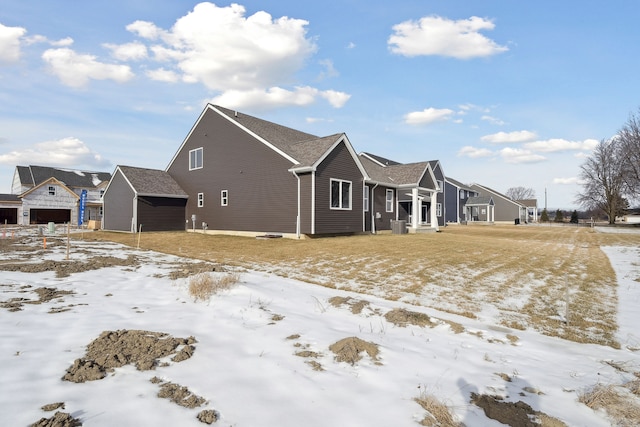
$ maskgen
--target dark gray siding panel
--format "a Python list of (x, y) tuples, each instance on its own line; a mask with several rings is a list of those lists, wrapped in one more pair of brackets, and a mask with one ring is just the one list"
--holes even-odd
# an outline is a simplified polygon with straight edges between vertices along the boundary
[(301, 228), (300, 232), (303, 234), (311, 234), (311, 226), (312, 220), (311, 216), (312, 210), (312, 173), (307, 173), (300, 175), (300, 194)]
[[(445, 195), (444, 188), (442, 188), (442, 191), (438, 192), (437, 197), (437, 203), (441, 203), (441, 210), (442, 208), (441, 214), (437, 219), (439, 226), (445, 226), (445, 208), (446, 210), (445, 201)], [(433, 171), (437, 181), (439, 181), (444, 187), (445, 179), (444, 174), (441, 168), (439, 162)], [(431, 207), (434, 209), (436, 207)]]
[[(363, 232), (363, 213), (362, 199), (363, 177), (354, 160), (344, 142), (340, 142), (321, 163), (316, 170), (315, 185), (316, 193), (315, 202), (315, 234), (350, 233)], [(331, 178), (351, 181), (352, 185), (351, 191), (352, 201), (350, 210), (339, 210), (331, 209), (330, 198), (330, 186)]]
[(139, 196), (137, 213), (138, 219), (138, 227), (142, 226), (142, 230), (151, 231), (176, 231), (185, 230), (185, 206), (188, 199), (143, 196)]
[(452, 222), (457, 223), (460, 217), (460, 220), (464, 219), (458, 209), (461, 204), (457, 203), (460, 199), (459, 191), (457, 187), (447, 182), (445, 185), (445, 218), (446, 222)]
[[(196, 228), (201, 228), (202, 222), (207, 222), (209, 230), (253, 231), (281, 233), (295, 233), (297, 210), (297, 179), (288, 169), (292, 166), (291, 162), (212, 110), (207, 110), (196, 125), (168, 170), (171, 175), (190, 197), (186, 207), (186, 220), (196, 214)], [(203, 168), (189, 171), (189, 150), (203, 147)], [(221, 190), (228, 190), (228, 206), (221, 206)], [(204, 207), (197, 207), (198, 193), (204, 193)]]
[[(396, 219), (397, 217), (396, 209), (398, 209), (397, 197), (398, 197), (397, 189), (395, 189), (383, 186), (378, 186), (372, 192), (370, 196), (372, 198), (374, 207), (373, 210), (376, 231), (391, 230), (391, 221)], [(394, 194), (393, 212), (386, 212), (386, 193), (388, 189), (393, 190)], [(402, 220), (407, 218), (398, 218)]]
[(125, 180), (119, 170), (114, 175), (103, 197), (103, 223), (102, 225), (105, 230), (122, 231), (131, 231), (131, 227), (133, 215), (133, 206), (134, 192)]

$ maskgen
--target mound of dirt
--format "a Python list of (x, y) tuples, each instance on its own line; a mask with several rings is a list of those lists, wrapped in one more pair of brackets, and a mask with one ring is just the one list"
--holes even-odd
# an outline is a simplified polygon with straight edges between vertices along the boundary
[(20, 263), (0, 264), (0, 270), (11, 271), (16, 271), (30, 273), (36, 273), (48, 271), (55, 271), (58, 278), (67, 277), (74, 273), (95, 270), (108, 267), (138, 265), (138, 258), (130, 254), (126, 259), (109, 256), (97, 256), (85, 261), (62, 261), (46, 260), (35, 263)]
[(425, 326), (432, 327), (436, 326), (437, 324), (433, 322), (429, 316), (423, 313), (406, 310), (406, 309), (397, 308), (390, 311), (385, 314), (385, 319), (394, 324), (401, 327), (405, 327), (409, 324), (425, 327)]
[(352, 365), (362, 359), (361, 352), (366, 352), (376, 365), (381, 365), (378, 359), (379, 350), (377, 344), (371, 342), (367, 342), (356, 337), (349, 337), (338, 341), (330, 346), (329, 349), (336, 354), (335, 360), (339, 362), (346, 362)]
[(350, 307), (352, 314), (359, 314), (367, 307), (371, 304), (368, 301), (346, 297), (335, 296), (329, 299), (329, 303), (335, 307), (339, 307), (343, 305), (347, 305)]
[(38, 421), (30, 425), (30, 427), (73, 427), (82, 426), (82, 422), (79, 420), (74, 418), (68, 413), (60, 412), (56, 412), (53, 417), (47, 418), (42, 418)]
[(74, 294), (76, 292), (70, 291), (60, 290), (50, 287), (42, 287), (32, 290), (40, 297), (36, 300), (33, 300), (25, 298), (12, 298), (6, 301), (0, 301), (0, 307), (5, 308), (13, 312), (22, 310), (24, 304), (39, 304), (48, 302), (52, 300), (60, 298), (66, 295)]
[(181, 263), (176, 266), (174, 270), (169, 273), (169, 278), (173, 280), (190, 277), (200, 273), (209, 272), (215, 272), (220, 267), (213, 264), (204, 262), (197, 263)]
[(533, 410), (531, 406), (521, 401), (515, 402), (504, 402), (492, 396), (486, 395), (480, 395), (475, 393), (471, 393), (471, 402), (482, 409), (487, 417), (498, 421), (501, 423), (514, 427), (538, 427), (548, 425), (552, 425), (557, 427), (566, 426), (563, 422), (538, 411)]
[(219, 417), (219, 415), (216, 411), (212, 410), (204, 410), (199, 413), (198, 412), (197, 419), (201, 422), (207, 424), (211, 424), (217, 421)]
[(206, 403), (206, 399), (200, 396), (195, 395), (186, 387), (170, 382), (164, 382), (157, 377), (153, 377), (150, 381), (155, 384), (159, 384), (160, 390), (158, 393), (158, 397), (167, 399), (180, 406), (187, 408), (192, 408), (199, 407)]
[(171, 360), (177, 362), (189, 359), (196, 348), (192, 345), (197, 342), (194, 337), (184, 338), (174, 338), (165, 333), (136, 330), (119, 330), (117, 331), (105, 331), (96, 339), (88, 345), (85, 357), (75, 360), (62, 379), (76, 383), (102, 379), (115, 368), (130, 364), (135, 365), (138, 370), (148, 370), (155, 369), (159, 359), (175, 354)]

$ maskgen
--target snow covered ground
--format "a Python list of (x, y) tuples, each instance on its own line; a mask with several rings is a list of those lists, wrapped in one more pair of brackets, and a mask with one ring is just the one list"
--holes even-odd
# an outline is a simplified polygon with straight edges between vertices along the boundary
[[(206, 301), (194, 301), (188, 292), (189, 278), (169, 279), (168, 274), (189, 260), (102, 242), (78, 241), (70, 251), (70, 260), (80, 262), (99, 256), (136, 259), (131, 264), (78, 272), (61, 278), (51, 271), (39, 272), (0, 271), (0, 303), (16, 298), (37, 300), (36, 288), (49, 288), (74, 292), (40, 304), (23, 304), (19, 312), (0, 307), (0, 426), (25, 426), (54, 414), (40, 409), (45, 403), (64, 402), (66, 411), (87, 426), (203, 426), (196, 416), (202, 409), (214, 409), (220, 417), (214, 425), (243, 427), (270, 426), (416, 426), (427, 414), (413, 399), (431, 393), (450, 406), (459, 421), (468, 426), (502, 426), (469, 401), (471, 393), (498, 395), (511, 402), (521, 401), (571, 426), (610, 426), (607, 416), (578, 402), (578, 395), (597, 384), (625, 384), (640, 370), (640, 313), (640, 247), (603, 247), (616, 271), (619, 284), (619, 349), (570, 342), (531, 331), (509, 330), (492, 322), (474, 320), (392, 301), (331, 289), (253, 271), (242, 271), (238, 284)], [(127, 364), (100, 380), (75, 383), (60, 379), (76, 360), (85, 355), (87, 345), (105, 332), (127, 329), (163, 332), (175, 337), (196, 337), (194, 356), (178, 363), (164, 358), (165, 365), (143, 372)], [(377, 361), (366, 354), (354, 365), (337, 361), (329, 346), (346, 337), (356, 337), (379, 346)], [(159, 386), (149, 381), (153, 376), (185, 387), (208, 402), (199, 408), (185, 408), (158, 396)], [(48, 248), (1, 252), (3, 264), (15, 263), (34, 253), (29, 262), (64, 261), (67, 253), (63, 244)], [(437, 326), (397, 326), (383, 316), (397, 307), (428, 314)], [(349, 304), (330, 304), (329, 299), (338, 296), (369, 302), (360, 313), (353, 313)], [(455, 330), (452, 324), (463, 325), (464, 331)]]

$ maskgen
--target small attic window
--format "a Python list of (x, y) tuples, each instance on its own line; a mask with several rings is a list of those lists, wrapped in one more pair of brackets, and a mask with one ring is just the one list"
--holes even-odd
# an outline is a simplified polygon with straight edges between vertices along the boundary
[(51, 196), (55, 196), (56, 194), (56, 187), (54, 186), (48, 186), (48, 194)]

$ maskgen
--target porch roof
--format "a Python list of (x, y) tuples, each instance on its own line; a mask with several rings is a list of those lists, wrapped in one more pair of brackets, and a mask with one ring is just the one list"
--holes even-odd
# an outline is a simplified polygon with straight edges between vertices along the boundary
[(466, 206), (483, 206), (494, 205), (494, 203), (492, 197), (488, 196), (478, 196), (474, 197), (470, 197), (467, 201), (465, 205)]

